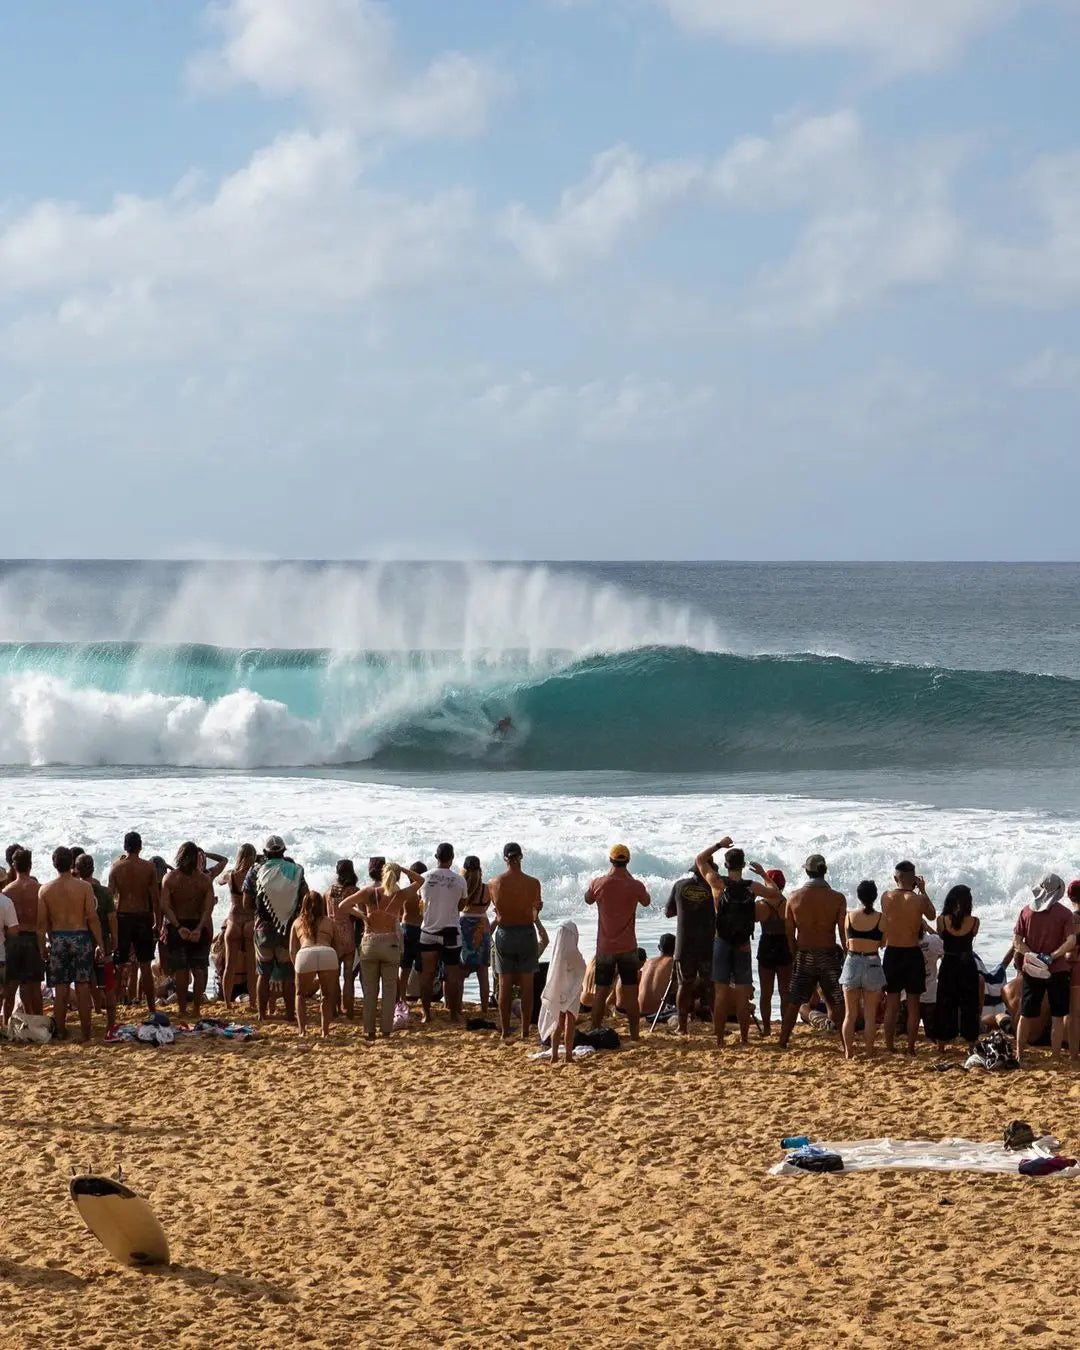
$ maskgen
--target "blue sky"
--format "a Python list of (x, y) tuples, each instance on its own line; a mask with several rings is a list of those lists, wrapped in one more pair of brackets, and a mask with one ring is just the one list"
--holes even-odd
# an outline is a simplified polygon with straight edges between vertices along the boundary
[(0, 453), (19, 506), (5, 520), (7, 556), (914, 558), (1076, 558), (1071, 515), (1080, 472), (1074, 451), (1080, 396), (1080, 138), (1075, 92), (1080, 0), (414, 0), (158, 0), (41, 0), (0, 10)]

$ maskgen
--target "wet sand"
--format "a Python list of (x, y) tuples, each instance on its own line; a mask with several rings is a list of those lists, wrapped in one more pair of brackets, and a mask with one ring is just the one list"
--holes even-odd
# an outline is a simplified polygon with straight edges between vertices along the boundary
[[(662, 1031), (635, 1047), (555, 1070), (489, 1034), (451, 1031), (440, 1015), (434, 1027), (367, 1046), (352, 1023), (305, 1044), (280, 1025), (252, 1044), (194, 1041), (171, 1047), (0, 1044), (0, 1321), (9, 1350), (55, 1350), (55, 1346), (167, 1348), (486, 1346), (748, 1347), (1073, 1346), (1078, 1338), (1066, 1291), (1076, 1248), (1077, 1182), (926, 1172), (790, 1179), (769, 1177), (781, 1135), (999, 1138), (1004, 1124), (1018, 1117), (1080, 1149), (1080, 1077), (1035, 1050), (1029, 1070), (1005, 1076), (931, 1072), (936, 1055), (843, 1064), (835, 1039), (801, 1032), (788, 1055), (758, 1046), (716, 1054), (703, 1027), (688, 1044)], [(112, 1171), (120, 1162), (131, 1186), (151, 1200), (171, 1239), (174, 1267), (152, 1275), (117, 1267), (85, 1229), (66, 1193), (70, 1168)]]

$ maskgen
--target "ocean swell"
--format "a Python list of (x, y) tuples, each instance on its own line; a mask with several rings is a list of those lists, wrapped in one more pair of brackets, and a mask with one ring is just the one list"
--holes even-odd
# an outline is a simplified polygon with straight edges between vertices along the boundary
[[(162, 765), (246, 768), (369, 762), (384, 767), (438, 768), (465, 765), (566, 770), (601, 769), (679, 772), (1002, 765), (1022, 761), (1051, 765), (1072, 760), (1072, 738), (1080, 724), (1080, 681), (1027, 674), (910, 667), (817, 656), (743, 656), (680, 646), (650, 646), (582, 656), (565, 650), (339, 652), (326, 649), (232, 649), (203, 645), (164, 646), (130, 643), (0, 645), (0, 760), (11, 765)], [(494, 736), (493, 725), (505, 716), (513, 720), (509, 736)]]

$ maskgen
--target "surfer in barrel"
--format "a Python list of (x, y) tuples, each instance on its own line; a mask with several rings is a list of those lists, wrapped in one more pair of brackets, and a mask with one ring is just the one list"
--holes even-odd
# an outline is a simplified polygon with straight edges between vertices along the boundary
[(496, 738), (501, 740), (506, 738), (513, 731), (513, 724), (511, 716), (504, 716), (494, 724), (492, 735)]

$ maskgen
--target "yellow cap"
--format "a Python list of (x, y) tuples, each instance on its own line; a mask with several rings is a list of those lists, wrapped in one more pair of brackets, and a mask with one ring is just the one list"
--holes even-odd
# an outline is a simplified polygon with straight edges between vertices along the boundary
[(611, 847), (609, 854), (609, 860), (613, 863), (620, 863), (625, 864), (629, 862), (631, 856), (629, 848), (624, 844), (620, 843)]

